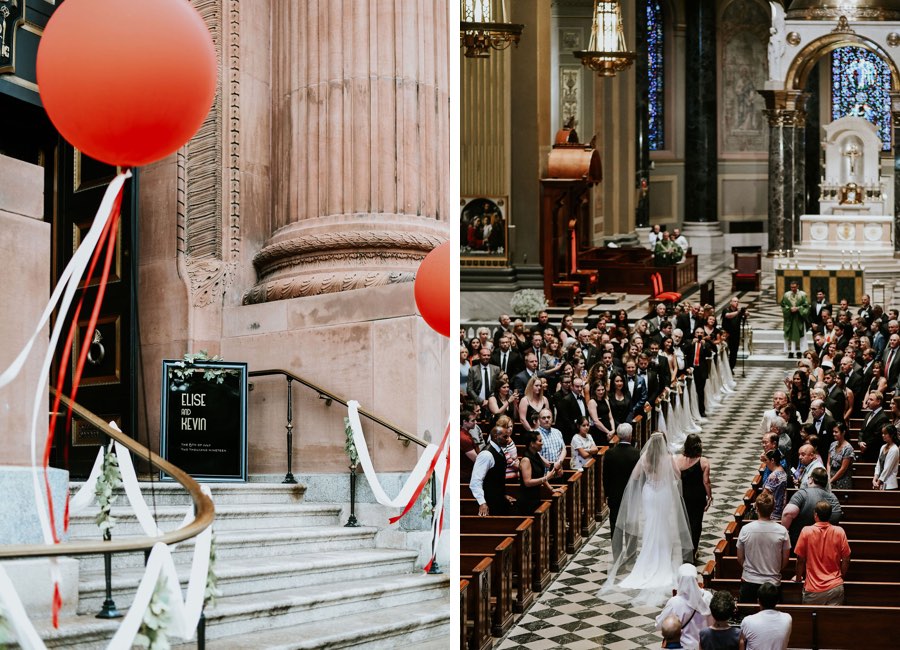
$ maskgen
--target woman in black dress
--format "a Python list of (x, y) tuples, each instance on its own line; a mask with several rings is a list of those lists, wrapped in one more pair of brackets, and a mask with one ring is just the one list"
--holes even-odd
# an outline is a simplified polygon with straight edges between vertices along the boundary
[(616, 427), (607, 394), (605, 383), (599, 382), (592, 387), (593, 395), (587, 405), (587, 409), (591, 424), (589, 433), (597, 445), (607, 445), (615, 434)]
[(550, 479), (554, 477), (556, 471), (554, 467), (547, 470), (539, 453), (543, 445), (542, 434), (538, 431), (531, 431), (524, 434), (525, 450), (520, 460), (520, 482), (521, 488), (517, 499), (516, 508), (519, 514), (525, 516), (533, 515), (541, 501), (541, 490), (543, 485), (548, 485)]
[(789, 384), (790, 393), (789, 400), (796, 410), (799, 415), (802, 422), (806, 422), (808, 418), (811, 402), (808, 381), (806, 375), (802, 370), (795, 371)]
[(626, 423), (631, 409), (631, 400), (625, 388), (625, 380), (623, 374), (617, 374), (612, 377), (609, 401), (616, 427), (621, 424)]
[(699, 436), (695, 434), (689, 434), (685, 440), (683, 453), (676, 456), (675, 463), (681, 474), (683, 499), (686, 507), (694, 550), (695, 560), (698, 550), (704, 512), (708, 509), (712, 502), (712, 492), (710, 480), (710, 465), (708, 460), (702, 456), (702, 442)]

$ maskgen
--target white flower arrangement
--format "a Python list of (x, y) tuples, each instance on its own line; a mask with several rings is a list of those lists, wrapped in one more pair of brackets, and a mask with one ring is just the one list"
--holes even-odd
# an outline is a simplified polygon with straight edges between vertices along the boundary
[(534, 289), (523, 289), (514, 293), (510, 301), (510, 307), (515, 313), (526, 317), (526, 320), (530, 320), (537, 314), (548, 307), (548, 303), (542, 291)]
[(102, 470), (96, 482), (95, 493), (101, 511), (96, 516), (95, 521), (103, 534), (103, 538), (107, 540), (111, 538), (111, 531), (117, 522), (111, 515), (111, 507), (117, 497), (113, 491), (122, 486), (122, 477), (117, 456), (112, 450), (111, 443), (107, 448), (102, 465)]

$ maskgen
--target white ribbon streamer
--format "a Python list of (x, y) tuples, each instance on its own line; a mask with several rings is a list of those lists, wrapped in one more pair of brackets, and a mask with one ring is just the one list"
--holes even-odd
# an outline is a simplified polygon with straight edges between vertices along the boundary
[(426, 447), (403, 487), (395, 499), (388, 497), (380, 483), (371, 461), (359, 418), (357, 401), (351, 399), (348, 403), (348, 417), (351, 428), (353, 440), (362, 467), (377, 502), (382, 505), (394, 508), (402, 508), (406, 506), (418, 486), (425, 476), (438, 449), (436, 445), (430, 444)]

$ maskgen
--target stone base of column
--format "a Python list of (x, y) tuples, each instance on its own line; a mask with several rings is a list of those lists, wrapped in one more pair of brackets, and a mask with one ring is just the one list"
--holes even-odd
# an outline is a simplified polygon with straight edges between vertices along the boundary
[[(32, 621), (47, 619), (52, 615), (53, 585), (50, 569), (51, 560), (47, 558), (31, 558), (25, 559), (4, 561), (0, 563), (8, 575), (25, 609)], [(71, 557), (58, 557), (57, 564), (60, 574), (60, 588), (62, 600), (61, 617), (76, 616), (79, 593), (79, 561)], [(98, 541), (101, 535), (98, 528)]]
[(419, 216), (378, 214), (374, 215), (335, 215), (300, 221), (282, 228), (274, 234), (253, 260), (261, 278), (257, 285), (244, 294), (243, 304), (260, 303), (413, 281), (419, 265), (427, 253), (447, 239), (448, 233), (445, 223)]
[(684, 236), (688, 239), (691, 249), (694, 254), (725, 254), (724, 237), (722, 231), (721, 226), (718, 222), (706, 223), (686, 222), (682, 230)]
[(640, 246), (645, 248), (650, 249), (648, 238), (650, 233), (652, 229), (651, 227), (635, 227), (635, 233), (639, 241)]
[[(43, 538), (36, 508), (31, 467), (17, 466), (0, 466), (0, 494), (4, 495), (0, 503), (0, 545), (16, 544), (43, 544)], [(65, 508), (65, 496), (68, 489), (68, 472), (61, 469), (49, 468), (49, 478), (54, 510), (57, 535), (62, 537), (62, 531)], [(43, 488), (43, 476), (39, 480)], [(98, 541), (100, 536), (98, 528)]]

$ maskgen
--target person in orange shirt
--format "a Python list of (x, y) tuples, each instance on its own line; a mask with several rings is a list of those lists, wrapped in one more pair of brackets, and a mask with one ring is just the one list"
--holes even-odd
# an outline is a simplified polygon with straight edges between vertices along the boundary
[(851, 552), (844, 529), (829, 523), (833, 506), (827, 501), (822, 500), (816, 503), (814, 517), (814, 525), (803, 528), (796, 545), (797, 569), (796, 581), (805, 580), (802, 596), (802, 604), (841, 605), (844, 599), (844, 577), (849, 569)]

